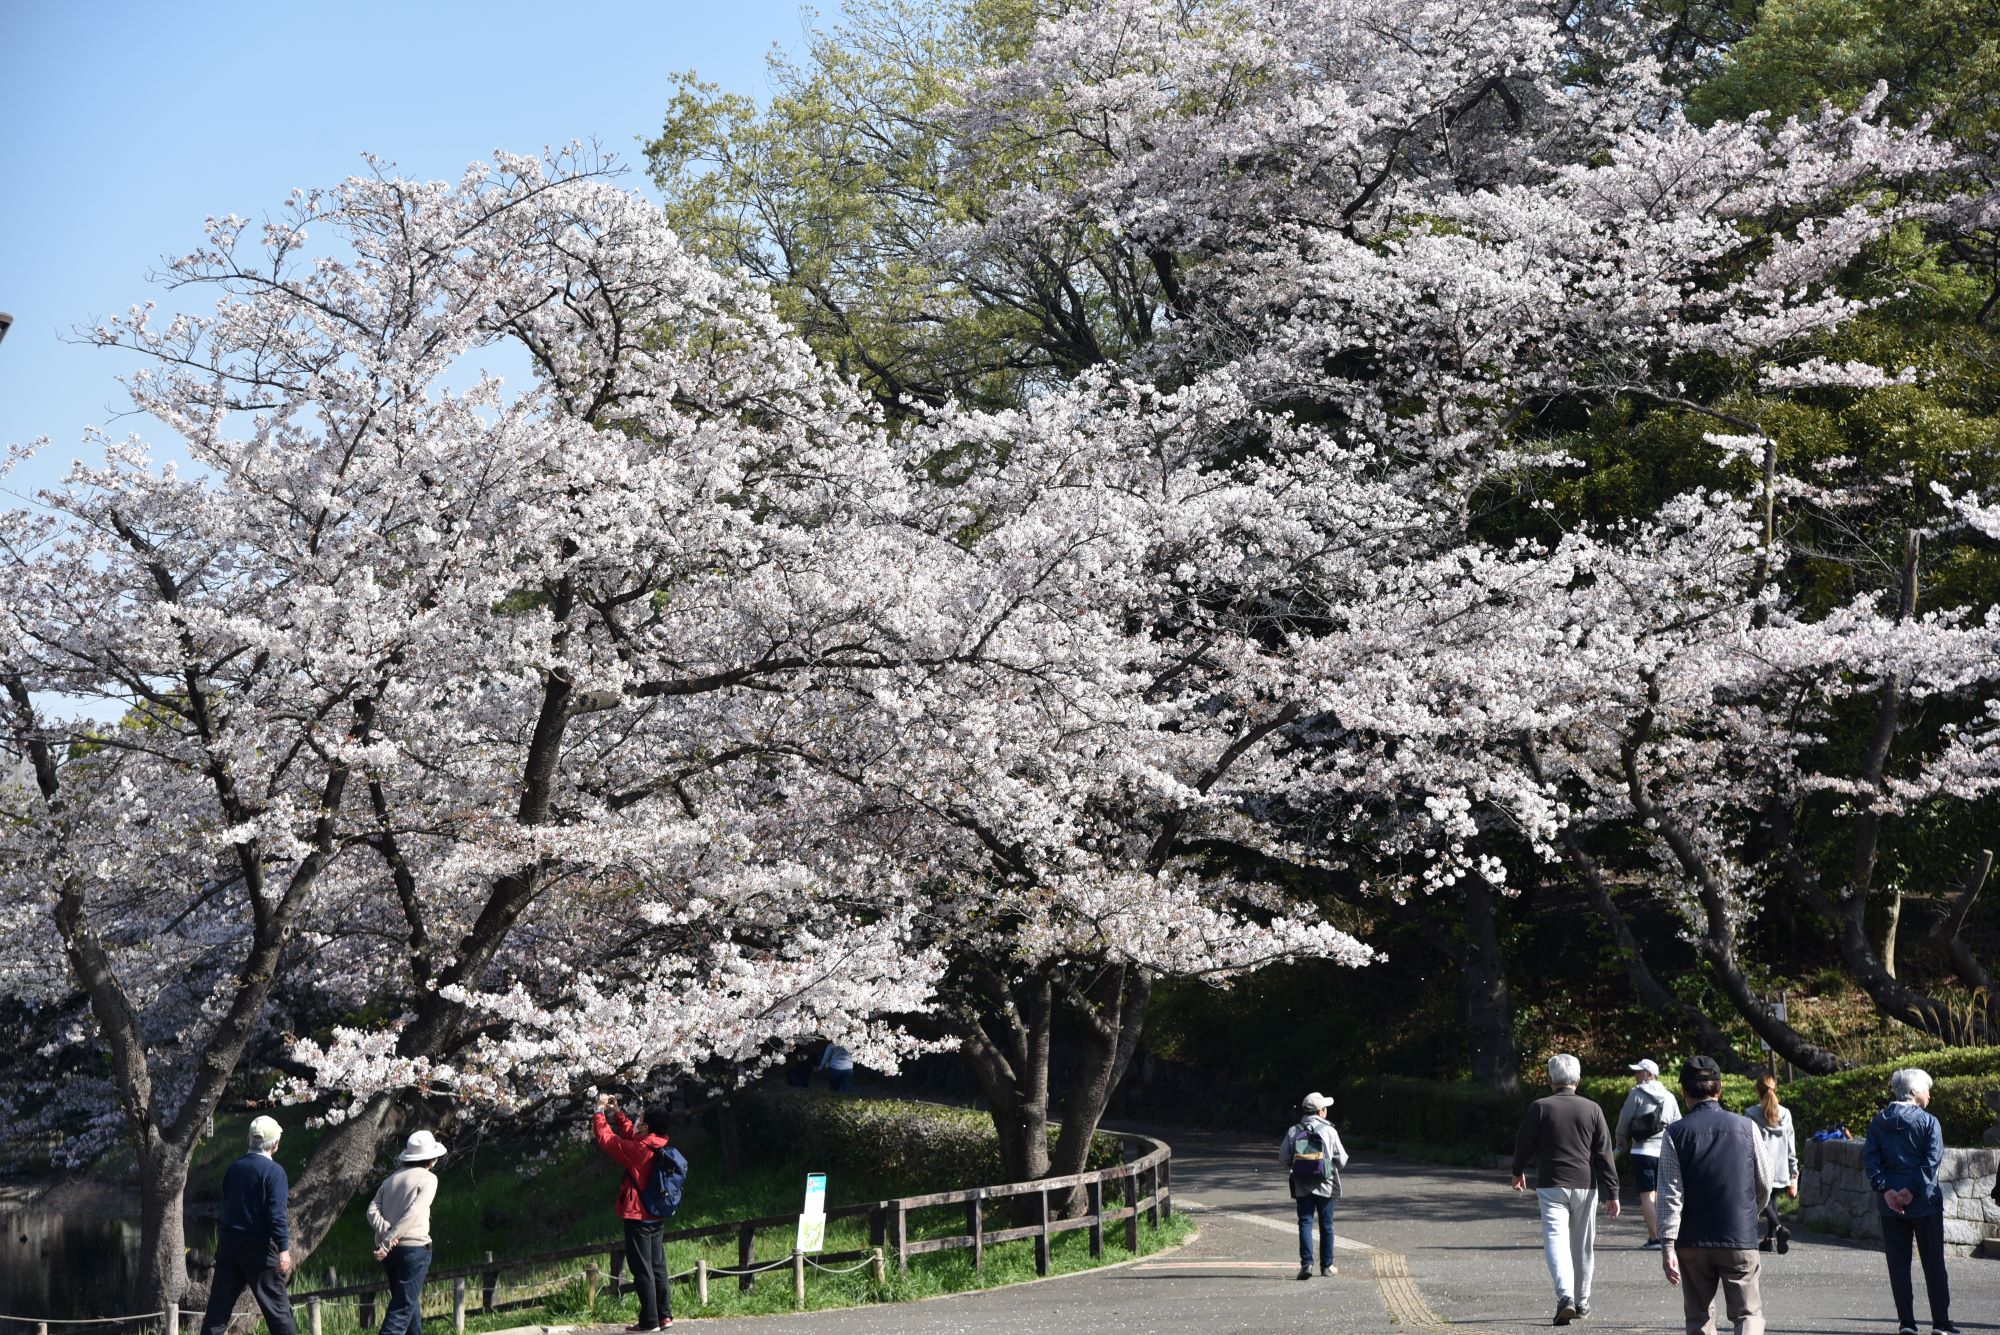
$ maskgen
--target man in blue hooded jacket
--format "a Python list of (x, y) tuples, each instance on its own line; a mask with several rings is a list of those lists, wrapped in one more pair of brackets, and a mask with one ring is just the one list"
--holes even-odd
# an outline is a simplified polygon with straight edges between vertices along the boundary
[(1950, 1296), (1944, 1256), (1943, 1203), (1938, 1177), (1944, 1149), (1940, 1122), (1926, 1111), (1932, 1089), (1932, 1078), (1922, 1069), (1910, 1068), (1894, 1071), (1890, 1081), (1893, 1100), (1872, 1118), (1865, 1136), (1863, 1164), (1878, 1200), (1891, 1288), (1899, 1323), (1899, 1335), (1918, 1335), (1911, 1277), (1911, 1249), (1914, 1241), (1924, 1272), (1934, 1335), (1958, 1335), (1949, 1317)]

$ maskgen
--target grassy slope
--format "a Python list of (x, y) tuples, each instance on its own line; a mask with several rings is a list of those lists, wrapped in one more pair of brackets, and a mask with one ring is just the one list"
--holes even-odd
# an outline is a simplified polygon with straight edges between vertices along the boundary
[[(596, 1243), (604, 1244), (607, 1255), (596, 1262), (602, 1272), (621, 1233), (612, 1209), (620, 1170), (582, 1138), (564, 1135), (553, 1145), (490, 1143), (447, 1162), (433, 1210), (434, 1267), (441, 1268)], [(926, 1170), (869, 1168), (782, 1160), (751, 1165), (733, 1182), (722, 1178), (719, 1155), (697, 1126), (675, 1137), (692, 1161), (688, 1188), (674, 1227), (689, 1227), (798, 1210), (807, 1170), (829, 1169), (828, 1204), (834, 1206), (968, 1185), (952, 1179), (965, 1167), (965, 1156), (946, 1154)], [(842, 1276), (809, 1271), (807, 1306), (816, 1308), (913, 1299), (1033, 1279), (1033, 1244), (1025, 1241), (988, 1247), (983, 1271), (972, 1270), (969, 1253), (958, 1251), (914, 1257), (909, 1272), (898, 1275), (891, 1260), (885, 1285), (876, 1287), (866, 1267)], [(531, 1324), (631, 1321), (637, 1309), (629, 1297), (614, 1302), (603, 1279), (594, 1308), (586, 1301), (585, 1260), (503, 1275), (498, 1301), (547, 1296), (542, 1307), (481, 1316), (477, 1282), (468, 1285), (470, 1331)], [(368, 1192), (359, 1195), (293, 1281), (300, 1291), (378, 1276), (365, 1217)], [(733, 1278), (713, 1282), (707, 1316), (791, 1310), (794, 1301), (789, 1269), (779, 1269), (743, 1293)], [(1062, 1274), (1128, 1259), (1121, 1225), (1107, 1228), (1104, 1261), (1091, 1260), (1084, 1230), (1058, 1236), (1052, 1244), (1052, 1273)], [(669, 1269), (690, 1272), (701, 1255), (715, 1268), (738, 1263), (733, 1237), (709, 1243), (670, 1243)], [(217, 1181), (242, 1128), (224, 1123), (204, 1151), (195, 1181)], [(921, 1212), (910, 1220), (911, 1237), (939, 1236), (963, 1231), (963, 1206)], [(1193, 1232), (1190, 1222), (1179, 1216), (1157, 1229), (1141, 1223), (1139, 1256), (1177, 1244)], [(838, 1220), (828, 1229), (827, 1251), (867, 1248), (866, 1220)], [(335, 1334), (359, 1328), (355, 1299), (326, 1302), (322, 1325)], [(759, 1233), (756, 1249), (759, 1262), (788, 1257), (793, 1241), (789, 1228)], [(295, 1168), (310, 1151), (312, 1134), (289, 1131), (279, 1159)], [(425, 1314), (448, 1319), (452, 1298), (449, 1283), (427, 1289)], [(913, 1114), (935, 1128), (941, 1117), (984, 1123), (984, 1116), (913, 1105)], [(674, 1286), (676, 1312), (697, 1313), (691, 1282)], [(916, 1158), (885, 1150), (883, 1158), (907, 1166)], [(870, 1099), (873, 1113), (890, 1105)]]

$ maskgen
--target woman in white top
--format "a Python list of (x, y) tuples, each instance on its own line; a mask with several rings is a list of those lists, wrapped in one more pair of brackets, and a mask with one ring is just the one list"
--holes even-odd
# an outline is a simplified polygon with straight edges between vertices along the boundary
[(428, 1129), (412, 1133), (397, 1160), (403, 1166), (383, 1181), (366, 1211), (375, 1237), (375, 1257), (383, 1266), (391, 1295), (377, 1335), (415, 1335), (421, 1328), (420, 1299), (431, 1256), (430, 1212), (438, 1184), (434, 1168), (447, 1150)]
[(1778, 1082), (1773, 1074), (1765, 1072), (1758, 1076), (1755, 1084), (1758, 1100), (1743, 1113), (1758, 1129), (1757, 1144), (1767, 1163), (1772, 1190), (1763, 1200), (1763, 1230), (1758, 1249), (1783, 1253), (1789, 1250), (1789, 1229), (1782, 1224), (1775, 1206), (1775, 1194), (1781, 1183), (1791, 1197), (1796, 1198), (1799, 1176), (1796, 1136), (1791, 1112), (1778, 1101)]

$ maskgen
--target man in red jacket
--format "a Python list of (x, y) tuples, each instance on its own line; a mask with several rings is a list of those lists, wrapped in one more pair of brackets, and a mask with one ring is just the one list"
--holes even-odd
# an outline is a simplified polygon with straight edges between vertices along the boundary
[(672, 1326), (668, 1278), (662, 1236), (665, 1221), (648, 1215), (641, 1201), (641, 1184), (654, 1167), (656, 1152), (667, 1145), (668, 1111), (664, 1106), (647, 1107), (636, 1126), (618, 1107), (612, 1095), (600, 1095), (591, 1123), (597, 1146), (624, 1169), (616, 1199), (616, 1213), (623, 1222), (627, 1261), (639, 1300), (639, 1323), (626, 1328), (631, 1332), (654, 1332)]

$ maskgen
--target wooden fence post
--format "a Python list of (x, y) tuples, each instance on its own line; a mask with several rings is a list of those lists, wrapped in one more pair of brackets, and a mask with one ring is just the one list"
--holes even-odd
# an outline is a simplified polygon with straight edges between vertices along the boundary
[(908, 1237), (907, 1210), (899, 1199), (894, 1204), (894, 1223), (893, 1230), (898, 1272), (907, 1272), (909, 1263), (908, 1256)]
[(805, 1306), (806, 1290), (806, 1259), (804, 1251), (795, 1249), (792, 1255), (792, 1263), (795, 1310), (803, 1310)]
[(179, 1335), (180, 1323), (179, 1308), (177, 1303), (169, 1301), (164, 1307), (163, 1314), (162, 1329), (163, 1335)]
[(1049, 1193), (1045, 1187), (1037, 1192), (1037, 1222), (1039, 1230), (1035, 1239), (1035, 1260), (1037, 1275), (1046, 1277), (1050, 1272), (1050, 1222)]
[(754, 1286), (755, 1275), (747, 1272), (754, 1261), (754, 1229), (746, 1225), (738, 1230), (738, 1266), (746, 1271), (739, 1279), (739, 1287), (741, 1291), (748, 1291)]
[(453, 1324), (456, 1335), (463, 1335), (466, 1319), (466, 1283), (464, 1277), (454, 1280), (453, 1301)]
[(696, 1262), (695, 1277), (698, 1305), (706, 1307), (709, 1301), (709, 1279), (708, 1262), (705, 1255), (699, 1255)]
[(375, 1310), (375, 1300), (373, 1290), (360, 1294), (357, 1301), (357, 1321), (361, 1329), (367, 1330), (376, 1327)]
[(982, 1270), (984, 1249), (983, 1230), (983, 1211), (982, 1190), (975, 1188), (966, 1205), (967, 1226), (971, 1239), (971, 1263), (975, 1271)]
[(1103, 1256), (1103, 1186), (1101, 1178), (1094, 1178), (1087, 1184), (1087, 1206), (1091, 1219), (1089, 1230), (1089, 1246), (1091, 1258), (1098, 1259)]
[(885, 1202), (878, 1202), (871, 1209), (869, 1215), (869, 1247), (880, 1248), (886, 1245), (887, 1218)]
[(1170, 1155), (1162, 1160), (1157, 1170), (1158, 1187), (1161, 1198), (1161, 1213), (1163, 1218), (1170, 1220), (1172, 1216), (1171, 1159)]
[(600, 1271), (594, 1262), (587, 1265), (585, 1271), (586, 1296), (587, 1308), (595, 1309), (600, 1277)]
[(499, 1275), (499, 1269), (493, 1266), (493, 1252), (487, 1251), (484, 1256), (488, 1267), (482, 1274), (482, 1310), (492, 1312), (495, 1304)]
[(309, 1335), (323, 1335), (322, 1299), (313, 1297), (308, 1300), (308, 1325)]
[(886, 1286), (886, 1266), (884, 1252), (882, 1246), (875, 1246), (871, 1248), (872, 1276), (878, 1290)]
[(1124, 1220), (1127, 1251), (1135, 1255), (1139, 1252), (1139, 1229), (1137, 1203), (1137, 1170), (1128, 1170), (1123, 1177), (1124, 1206), (1128, 1212)]
[(625, 1262), (625, 1255), (621, 1247), (608, 1252), (608, 1267), (611, 1295), (614, 1300), (622, 1296), (622, 1274)]
[(1161, 1220), (1160, 1189), (1161, 1179), (1159, 1166), (1155, 1165), (1150, 1171), (1151, 1177), (1150, 1203), (1148, 1209), (1149, 1226), (1157, 1231)]

